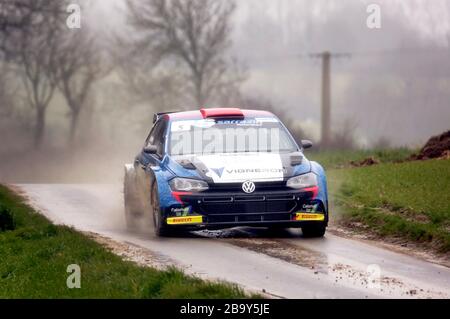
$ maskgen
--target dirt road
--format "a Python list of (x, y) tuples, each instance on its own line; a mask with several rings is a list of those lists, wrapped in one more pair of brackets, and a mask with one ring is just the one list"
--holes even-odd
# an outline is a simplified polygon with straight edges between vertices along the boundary
[(188, 234), (181, 238), (153, 238), (147, 234), (134, 234), (126, 231), (123, 213), (122, 191), (120, 185), (83, 185), (30, 184), (17, 186), (37, 209), (55, 223), (68, 225), (82, 231), (93, 232), (120, 242), (144, 248), (162, 265), (175, 265), (189, 273), (205, 278), (225, 280), (236, 283), (250, 290), (263, 291), (274, 296), (289, 298), (450, 298), (450, 268), (431, 263), (355, 240), (346, 239), (328, 233), (324, 239), (306, 239), (301, 237), (299, 230), (286, 231), (275, 234), (263, 229), (242, 228), (223, 231), (205, 231)]

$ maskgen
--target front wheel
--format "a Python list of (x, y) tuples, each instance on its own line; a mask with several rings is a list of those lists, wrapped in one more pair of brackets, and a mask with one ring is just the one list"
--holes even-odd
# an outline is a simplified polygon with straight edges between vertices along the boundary
[(168, 227), (165, 222), (161, 213), (161, 212), (158, 189), (156, 182), (152, 184), (151, 195), (151, 208), (153, 220), (153, 232), (156, 237), (166, 237), (171, 235), (174, 233)]
[(326, 224), (324, 223), (319, 223), (317, 224), (312, 224), (306, 225), (302, 227), (302, 231), (303, 237), (308, 238), (317, 238), (322, 237), (325, 235), (326, 229)]
[(124, 205), (126, 224), (128, 230), (133, 231), (138, 230), (139, 226), (139, 221), (141, 217), (142, 211), (140, 207), (139, 202), (136, 191), (134, 187), (134, 173), (132, 168), (126, 167), (125, 171), (124, 184)]

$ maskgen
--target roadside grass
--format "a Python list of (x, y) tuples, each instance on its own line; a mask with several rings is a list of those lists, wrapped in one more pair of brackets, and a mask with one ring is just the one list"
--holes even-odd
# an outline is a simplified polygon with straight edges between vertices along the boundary
[[(5, 187), (0, 185), (0, 224), (8, 226), (0, 229), (0, 298), (194, 298), (232, 298), (261, 297), (256, 295), (246, 295), (238, 286), (226, 283), (205, 281), (186, 275), (174, 268), (164, 271), (138, 266), (131, 262), (125, 261), (94, 241), (70, 228), (51, 224), (48, 220), (24, 203), (23, 199)], [(70, 264), (78, 264), (81, 268), (81, 289), (69, 289), (65, 283), (70, 273), (65, 272)]]
[(388, 163), (358, 168), (348, 168), (327, 170), (328, 175), (331, 200), (341, 213), (342, 222), (353, 221), (362, 223), (382, 236), (402, 236), (414, 241), (431, 243), (438, 250), (445, 253), (450, 252), (450, 160), (434, 160), (397, 163), (389, 163), (393, 159), (401, 154), (386, 154), (385, 158)]
[(397, 148), (393, 149), (367, 150), (340, 150), (318, 151), (307, 152), (306, 155), (308, 159), (319, 162), (325, 169), (329, 169), (350, 167), (350, 162), (353, 161), (358, 162), (370, 157), (373, 157), (381, 163), (385, 163), (403, 161), (413, 154), (416, 151), (406, 148)]

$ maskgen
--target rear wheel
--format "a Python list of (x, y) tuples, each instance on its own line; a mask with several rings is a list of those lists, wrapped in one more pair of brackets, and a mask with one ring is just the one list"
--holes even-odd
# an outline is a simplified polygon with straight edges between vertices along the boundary
[(302, 227), (302, 231), (303, 237), (308, 238), (314, 238), (323, 237), (326, 231), (326, 224), (324, 223), (319, 223), (315, 224), (312, 224), (306, 225)]

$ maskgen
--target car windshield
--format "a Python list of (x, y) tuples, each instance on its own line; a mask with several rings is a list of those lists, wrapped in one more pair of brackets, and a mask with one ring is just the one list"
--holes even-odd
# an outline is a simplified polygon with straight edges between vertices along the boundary
[(169, 153), (172, 155), (190, 155), (224, 153), (255, 152), (293, 152), (298, 150), (297, 146), (284, 126), (275, 118), (256, 118), (254, 119), (230, 120), (218, 120), (208, 119), (175, 121), (171, 124), (169, 144)]

